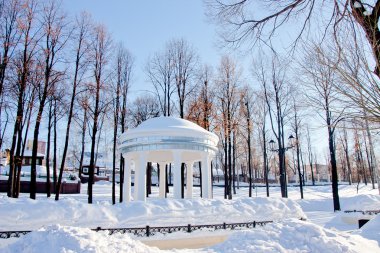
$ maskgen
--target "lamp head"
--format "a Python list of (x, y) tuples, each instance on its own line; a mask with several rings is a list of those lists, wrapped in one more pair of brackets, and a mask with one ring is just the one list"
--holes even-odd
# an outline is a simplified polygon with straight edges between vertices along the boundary
[(270, 150), (272, 150), (272, 152), (275, 148), (275, 144), (274, 140), (270, 140), (269, 143)]
[(295, 137), (292, 135), (290, 135), (288, 139), (289, 143), (290, 148), (291, 147), (295, 147), (296, 141)]

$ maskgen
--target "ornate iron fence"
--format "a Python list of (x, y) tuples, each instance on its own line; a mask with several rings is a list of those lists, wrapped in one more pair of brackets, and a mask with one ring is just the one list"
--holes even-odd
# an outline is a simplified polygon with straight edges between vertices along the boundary
[(347, 210), (343, 212), (346, 213), (362, 213), (363, 215), (367, 214), (368, 215), (374, 215), (372, 214), (376, 215), (380, 213), (380, 210)]
[[(194, 231), (202, 229), (206, 229), (212, 231), (223, 229), (225, 230), (228, 229), (232, 230), (236, 229), (249, 228), (254, 228), (257, 226), (263, 226), (269, 223), (271, 223), (274, 221), (252, 221), (254, 222), (238, 223), (227, 223), (217, 224), (197, 225), (193, 225), (189, 224), (184, 226), (172, 226), (152, 227), (148, 226), (144, 227), (132, 228), (104, 228), (98, 227), (92, 230), (97, 232), (100, 231), (108, 231), (109, 235), (117, 233), (125, 234), (126, 233), (141, 237), (145, 236), (147, 237), (152, 236), (156, 234), (164, 234), (176, 232), (181, 232), (179, 231), (190, 233)], [(24, 235), (29, 233), (33, 231), (0, 231), (0, 239), (17, 238)]]

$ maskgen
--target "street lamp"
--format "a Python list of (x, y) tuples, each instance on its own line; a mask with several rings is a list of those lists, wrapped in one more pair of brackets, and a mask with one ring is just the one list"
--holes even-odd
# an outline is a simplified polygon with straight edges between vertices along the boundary
[(286, 151), (295, 147), (295, 139), (293, 135), (288, 136), (288, 146), (282, 148), (283, 144), (281, 145), (277, 148), (275, 146), (275, 141), (270, 139), (269, 144), (270, 150), (273, 152), (277, 152), (279, 155), (280, 178), (281, 191), (282, 197), (288, 197), (287, 194), (287, 186), (286, 177), (285, 158), (285, 153)]
[(295, 142), (295, 137), (292, 135), (291, 134), (288, 138), (288, 146), (286, 147), (280, 148), (280, 147), (276, 149), (275, 144), (275, 142), (272, 138), (269, 142), (269, 146), (271, 151), (274, 152), (286, 151), (295, 147), (296, 143)]

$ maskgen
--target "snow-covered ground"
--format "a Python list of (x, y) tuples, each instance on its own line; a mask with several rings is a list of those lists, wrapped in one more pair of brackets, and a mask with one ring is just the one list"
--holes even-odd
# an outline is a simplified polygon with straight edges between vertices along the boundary
[[(140, 202), (133, 202), (128, 205), (122, 204), (111, 205), (111, 184), (107, 182), (97, 182), (94, 187), (94, 204), (87, 205), (86, 185), (82, 185), (82, 193), (78, 195), (61, 195), (61, 200), (57, 202), (52, 199), (48, 199), (43, 195), (39, 195), (36, 201), (28, 199), (28, 195), (23, 195), (18, 199), (8, 199), (5, 194), (0, 194), (0, 230), (37, 230), (19, 239), (0, 239), (0, 252), (161, 252), (159, 249), (147, 246), (139, 242), (140, 238), (118, 234), (110, 236), (102, 232), (93, 232), (87, 228), (104, 227), (102, 228), (153, 226), (226, 223), (268, 220), (275, 220), (273, 224), (249, 230), (235, 231), (198, 231), (194, 233), (175, 233), (150, 237), (149, 240), (162, 240), (173, 238), (205, 237), (219, 233), (230, 235), (226, 241), (207, 248), (186, 250), (172, 250), (176, 252), (380, 252), (380, 215), (363, 216), (359, 213), (347, 214), (343, 212), (333, 212), (331, 193), (331, 186), (305, 186), (304, 200), (300, 200), (298, 187), (288, 187), (289, 199), (281, 199), (278, 187), (270, 187), (271, 198), (266, 198), (265, 187), (256, 187), (253, 191), (253, 198), (247, 198), (249, 189), (241, 187), (232, 200), (223, 200), (223, 187), (214, 187), (214, 200), (204, 200), (199, 198), (199, 189), (195, 188), (194, 200), (173, 200), (170, 193), (168, 199), (158, 199), (158, 189), (153, 187), (153, 193), (146, 203)], [(372, 190), (370, 186), (340, 185), (341, 210), (371, 210), (380, 209), (380, 197), (377, 190)], [(364, 218), (372, 219), (360, 231), (358, 228), (357, 219)]]

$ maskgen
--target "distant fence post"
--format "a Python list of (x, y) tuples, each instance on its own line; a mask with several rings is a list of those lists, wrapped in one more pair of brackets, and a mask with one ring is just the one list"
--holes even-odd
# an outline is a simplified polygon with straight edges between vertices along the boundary
[(150, 235), (150, 227), (148, 226), (146, 226), (146, 236), (149, 237)]

